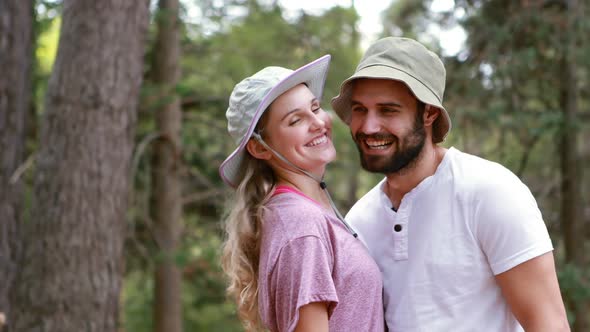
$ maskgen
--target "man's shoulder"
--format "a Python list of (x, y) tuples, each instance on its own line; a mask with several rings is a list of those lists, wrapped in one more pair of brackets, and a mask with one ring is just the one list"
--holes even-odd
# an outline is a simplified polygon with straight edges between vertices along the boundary
[(451, 160), (451, 168), (454, 180), (459, 187), (464, 190), (478, 190), (482, 188), (502, 186), (512, 183), (520, 183), (520, 179), (510, 170), (500, 163), (475, 155), (454, 149)]
[(492, 170), (496, 172), (510, 172), (506, 167), (499, 163), (489, 159), (480, 156), (465, 152), (459, 150), (455, 148), (450, 149), (451, 162), (454, 167), (460, 167), (469, 173), (480, 174), (484, 171)]
[[(452, 168), (453, 180), (455, 191), (455, 195), (463, 198), (465, 202), (472, 204), (477, 203), (491, 204), (493, 206), (506, 206), (510, 203), (514, 203), (518, 201), (522, 198), (531, 199), (532, 195), (528, 187), (521, 181), (519, 177), (506, 167), (499, 163), (481, 157), (466, 153), (460, 152), (454, 157)], [(510, 196), (511, 200), (507, 200)]]

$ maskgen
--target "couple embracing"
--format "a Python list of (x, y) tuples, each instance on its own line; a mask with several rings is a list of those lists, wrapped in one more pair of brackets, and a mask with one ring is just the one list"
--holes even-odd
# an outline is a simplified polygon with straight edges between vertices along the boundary
[(332, 118), (320, 105), (330, 59), (327, 55), (295, 70), (278, 67), (267, 67), (238, 83), (231, 94), (227, 111), (228, 131), (238, 146), (220, 167), (220, 176), (235, 192), (227, 220), (222, 264), (229, 281), (228, 291), (236, 302), (239, 316), (247, 330), (294, 331), (503, 331), (569, 331), (556, 274), (551, 240), (535, 200), (528, 188), (511, 172), (499, 164), (450, 148), (439, 146), (451, 129), (451, 119), (443, 104), (446, 71), (439, 57), (416, 41), (405, 38), (386, 37), (369, 46), (353, 75), (342, 83), (339, 95), (332, 99), (331, 106), (342, 121), (348, 125), (365, 170), (384, 174), (384, 179), (360, 199), (343, 218), (333, 203), (323, 178), (327, 165), (337, 157), (332, 138)]

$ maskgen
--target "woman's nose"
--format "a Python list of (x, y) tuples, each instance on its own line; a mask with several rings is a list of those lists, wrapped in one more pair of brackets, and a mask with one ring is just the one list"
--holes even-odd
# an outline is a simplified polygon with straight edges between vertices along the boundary
[(313, 129), (324, 128), (326, 125), (330, 120), (330, 115), (326, 112), (322, 110), (320, 110), (317, 114), (313, 112), (312, 121), (312, 127)]

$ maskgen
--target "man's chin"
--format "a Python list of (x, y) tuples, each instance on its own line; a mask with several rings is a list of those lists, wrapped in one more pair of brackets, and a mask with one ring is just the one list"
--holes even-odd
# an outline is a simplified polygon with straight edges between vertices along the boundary
[(386, 158), (378, 157), (369, 157), (365, 155), (363, 155), (361, 161), (361, 166), (362, 166), (364, 170), (374, 173), (385, 173), (387, 168), (387, 160)]

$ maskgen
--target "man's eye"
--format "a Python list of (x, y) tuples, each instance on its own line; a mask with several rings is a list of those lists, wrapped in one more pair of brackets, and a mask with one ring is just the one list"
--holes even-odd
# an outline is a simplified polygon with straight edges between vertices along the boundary
[(366, 109), (363, 107), (353, 107), (351, 111), (354, 112), (364, 112)]

